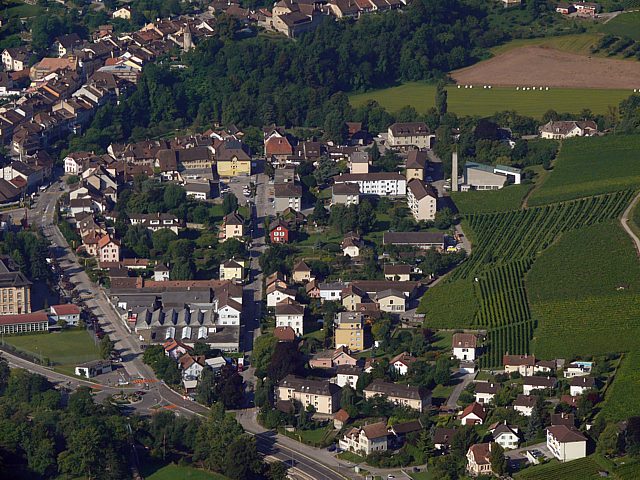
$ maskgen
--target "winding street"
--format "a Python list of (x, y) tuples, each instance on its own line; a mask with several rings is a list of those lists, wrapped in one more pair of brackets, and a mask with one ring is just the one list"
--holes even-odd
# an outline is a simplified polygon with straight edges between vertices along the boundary
[(620, 220), (621, 225), (626, 232), (631, 238), (634, 243), (637, 255), (640, 256), (640, 239), (631, 228), (628, 224), (629, 219), (629, 215), (640, 199), (640, 193), (638, 193), (629, 205), (625, 210)]

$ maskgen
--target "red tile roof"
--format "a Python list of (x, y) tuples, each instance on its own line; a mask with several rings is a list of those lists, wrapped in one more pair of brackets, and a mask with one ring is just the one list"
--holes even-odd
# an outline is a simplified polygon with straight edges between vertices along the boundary
[(73, 304), (63, 304), (51, 306), (52, 312), (57, 315), (69, 315), (80, 314), (80, 311), (79, 307)]

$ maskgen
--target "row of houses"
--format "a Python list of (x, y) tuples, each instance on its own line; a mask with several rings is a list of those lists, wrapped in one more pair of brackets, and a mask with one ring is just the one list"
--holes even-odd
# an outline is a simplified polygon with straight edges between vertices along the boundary
[(44, 311), (21, 313), (4, 313), (0, 315), (0, 334), (7, 335), (42, 332), (48, 332), (53, 325), (64, 322), (64, 326), (78, 326), (80, 322), (80, 310), (76, 305), (70, 304), (64, 304), (60, 305), (54, 305), (49, 308), (49, 312)]

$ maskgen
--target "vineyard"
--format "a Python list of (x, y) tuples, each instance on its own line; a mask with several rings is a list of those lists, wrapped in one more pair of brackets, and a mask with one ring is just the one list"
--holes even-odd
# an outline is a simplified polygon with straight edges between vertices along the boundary
[[(425, 325), (431, 327), (437, 327), (439, 322), (433, 320), (443, 314), (449, 321), (447, 326), (456, 328), (473, 326), (487, 331), (486, 351), (481, 358), (483, 368), (501, 365), (501, 356), (506, 352), (514, 354), (531, 353), (531, 341), (537, 326), (529, 307), (529, 301), (523, 280), (539, 254), (555, 242), (562, 233), (604, 223), (619, 217), (633, 197), (633, 191), (622, 191), (615, 193), (585, 198), (573, 201), (502, 213), (470, 214), (465, 216), (465, 220), (470, 227), (475, 240), (473, 255), (457, 269), (446, 282), (427, 292), (421, 303), (421, 312), (425, 314)], [(464, 311), (457, 312), (456, 297), (446, 294), (452, 286), (466, 294), (463, 301)], [(473, 285), (472, 291), (476, 298), (474, 315), (468, 314), (473, 305), (468, 296), (470, 290), (463, 285)], [(554, 341), (566, 342), (566, 335), (557, 335)], [(563, 329), (563, 325), (555, 321), (549, 328)]]
[(597, 479), (601, 478), (598, 472), (604, 469), (590, 456), (580, 459), (564, 463), (559, 463), (555, 462), (528, 468), (514, 475), (516, 480), (582, 480)]
[[(600, 414), (609, 420), (620, 421), (632, 416), (640, 415), (640, 404), (637, 400), (640, 393), (640, 352), (634, 351), (625, 355), (612, 384), (605, 398), (605, 401)], [(640, 462), (635, 468), (640, 470)]]

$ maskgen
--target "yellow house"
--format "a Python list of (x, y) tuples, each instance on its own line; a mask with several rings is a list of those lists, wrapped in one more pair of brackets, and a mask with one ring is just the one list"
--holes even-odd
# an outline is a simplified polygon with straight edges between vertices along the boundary
[(339, 312), (335, 318), (335, 327), (334, 331), (336, 348), (347, 347), (351, 353), (364, 350), (364, 345), (363, 314), (354, 312)]
[(223, 226), (224, 240), (232, 238), (240, 238), (244, 236), (244, 219), (237, 213), (233, 212), (225, 217)]
[(295, 376), (290, 374), (280, 381), (277, 387), (277, 396), (279, 401), (291, 401), (295, 400), (301, 403), (304, 409), (311, 404), (315, 408), (316, 412), (323, 414), (334, 414), (340, 407), (340, 398), (341, 388), (336, 384), (321, 380), (314, 380)]
[(292, 271), (292, 275), (294, 282), (299, 283), (307, 282), (312, 279), (310, 267), (302, 260), (296, 264)]
[(217, 148), (216, 153), (217, 170), (220, 177), (234, 177), (240, 175), (251, 175), (251, 158), (248, 152), (248, 148), (241, 142), (236, 140), (227, 140)]
[(403, 293), (392, 289), (387, 289), (377, 294), (376, 297), (377, 302), (381, 311), (394, 313), (403, 312), (405, 311), (406, 301)]
[(245, 260), (240, 260), (230, 259), (220, 264), (220, 268), (219, 273), (220, 280), (231, 280), (242, 281), (244, 278), (244, 272)]
[(367, 387), (363, 389), (364, 398), (367, 400), (379, 395), (383, 397), (388, 401), (397, 405), (405, 406), (421, 412), (427, 406), (431, 404), (431, 391), (419, 387), (400, 384), (388, 383), (381, 379), (375, 379)]
[(419, 150), (410, 150), (407, 155), (406, 166), (406, 176), (407, 182), (413, 179), (417, 179), (424, 182), (425, 175), (425, 171), (427, 164), (427, 152)]
[(358, 288), (352, 285), (350, 285), (344, 289), (341, 294), (341, 298), (343, 307), (350, 311), (357, 311), (357, 305), (363, 302), (367, 295)]

